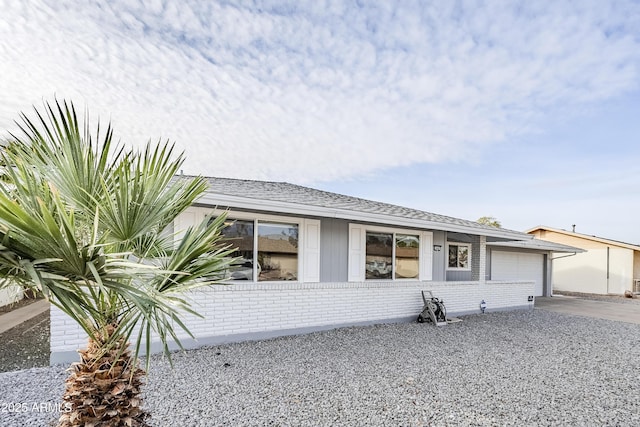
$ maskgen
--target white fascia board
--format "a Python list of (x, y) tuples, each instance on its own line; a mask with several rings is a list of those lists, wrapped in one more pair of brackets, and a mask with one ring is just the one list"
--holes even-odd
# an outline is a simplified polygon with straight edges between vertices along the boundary
[(601, 237), (574, 232), (545, 226), (539, 226), (526, 230), (525, 233), (530, 233), (538, 230), (549, 231), (581, 239), (599, 242), (607, 245), (616, 246), (636, 251), (640, 251), (640, 246), (628, 243), (611, 240)]
[(581, 253), (586, 252), (585, 250), (575, 247), (555, 243), (547, 241), (542, 241), (538, 239), (533, 239), (535, 240), (508, 242), (487, 242), (487, 246), (514, 248), (520, 248), (536, 250), (540, 250), (561, 253)]
[(422, 229), (428, 229), (480, 235), (508, 240), (528, 240), (533, 239), (533, 235), (501, 229), (490, 230), (482, 229), (455, 224), (448, 224), (381, 214), (362, 212), (345, 209), (339, 209), (285, 202), (248, 198), (229, 195), (205, 193), (196, 203), (214, 207), (219, 206), (257, 211), (267, 211), (306, 216), (344, 219), (354, 221), (394, 225)]

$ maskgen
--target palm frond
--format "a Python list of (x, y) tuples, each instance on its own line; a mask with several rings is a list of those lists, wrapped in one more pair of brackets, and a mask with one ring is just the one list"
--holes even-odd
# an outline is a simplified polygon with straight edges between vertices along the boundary
[(72, 104), (56, 101), (54, 105), (45, 104), (44, 114), (37, 110), (34, 120), (22, 114), (21, 135), (14, 135), (0, 157), (4, 170), (5, 184), (0, 185), (0, 274), (40, 289), (51, 302), (79, 324), (90, 337), (98, 339), (108, 330), (105, 352), (120, 339), (134, 339), (135, 358), (143, 347), (150, 356), (151, 339), (158, 337), (166, 353), (172, 340), (180, 345), (178, 329), (191, 336), (181, 317), (185, 314), (196, 314), (185, 295), (199, 287), (224, 283), (225, 272), (233, 261), (230, 248), (224, 244), (220, 233), (224, 220), (224, 215), (188, 229), (177, 245), (166, 230), (178, 215), (190, 207), (207, 188), (203, 178), (175, 179), (176, 174), (184, 160), (184, 154), (175, 154), (175, 146), (169, 143), (147, 144), (143, 151), (128, 150), (113, 144), (113, 130), (109, 124), (101, 134), (99, 123), (95, 133), (90, 131), (86, 112), (83, 127)]

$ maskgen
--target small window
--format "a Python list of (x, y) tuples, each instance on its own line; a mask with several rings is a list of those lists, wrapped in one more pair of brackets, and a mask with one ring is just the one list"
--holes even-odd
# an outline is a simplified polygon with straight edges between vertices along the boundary
[(470, 269), (470, 245), (455, 243), (457, 244), (448, 244), (448, 269), (462, 269), (466, 270)]

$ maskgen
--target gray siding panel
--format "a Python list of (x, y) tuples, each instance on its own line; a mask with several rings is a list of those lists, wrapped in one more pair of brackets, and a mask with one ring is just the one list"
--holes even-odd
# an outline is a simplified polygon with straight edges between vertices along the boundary
[(433, 233), (433, 246), (440, 246), (440, 251), (433, 251), (433, 281), (445, 281), (446, 279), (445, 275), (446, 257), (446, 232), (434, 230)]
[[(472, 281), (472, 271), (447, 270), (448, 257), (448, 253), (446, 253), (446, 247), (443, 242), (442, 259), (442, 266), (446, 276), (446, 281)], [(444, 242), (448, 241), (453, 242), (472, 243), (472, 237), (464, 234), (443, 232), (444, 236)], [(471, 256), (472, 262), (476, 256), (477, 258), (477, 253), (474, 253), (474, 248), (476, 252), (479, 249), (472, 246), (471, 251), (472, 251)]]
[(485, 280), (491, 280), (491, 259), (492, 251), (488, 249), (486, 251), (486, 265), (485, 276)]
[(346, 282), (348, 279), (348, 248), (349, 222), (345, 220), (328, 219), (321, 219), (320, 254), (320, 282)]

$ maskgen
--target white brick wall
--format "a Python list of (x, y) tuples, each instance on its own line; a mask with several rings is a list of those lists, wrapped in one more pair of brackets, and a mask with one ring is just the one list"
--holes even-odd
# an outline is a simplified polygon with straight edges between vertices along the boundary
[[(530, 307), (527, 297), (534, 294), (535, 282), (386, 282), (313, 283), (247, 283), (213, 287), (193, 292), (194, 310), (205, 316), (201, 319), (192, 315), (184, 316), (185, 323), (200, 342), (217, 337), (221, 342), (278, 335), (277, 331), (290, 334), (296, 330), (306, 331), (359, 323), (407, 320), (417, 317), (422, 308), (421, 290), (431, 290), (436, 297), (444, 300), (449, 316), (480, 312), (480, 302), (485, 299), (488, 311)], [(51, 342), (52, 362), (76, 360), (72, 352), (86, 345), (86, 335), (73, 321), (53, 306), (51, 312)], [(190, 343), (189, 347), (196, 347), (199, 343)], [(188, 338), (184, 332), (179, 337)]]
[(24, 291), (22, 287), (18, 285), (10, 285), (5, 288), (0, 290), (0, 307), (7, 305), (12, 304), (22, 299), (24, 295)]

